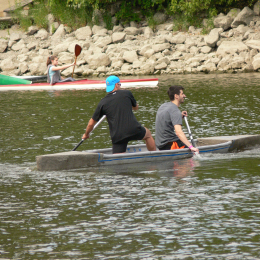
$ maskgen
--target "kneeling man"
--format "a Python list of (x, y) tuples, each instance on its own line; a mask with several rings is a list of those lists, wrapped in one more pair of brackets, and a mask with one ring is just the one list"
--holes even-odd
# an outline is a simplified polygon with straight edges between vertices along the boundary
[(169, 150), (176, 149), (189, 148), (192, 152), (197, 153), (200, 151), (197, 148), (193, 147), (187, 138), (182, 130), (182, 119), (188, 115), (186, 111), (181, 112), (179, 109), (180, 104), (184, 102), (185, 95), (183, 92), (184, 88), (181, 86), (171, 86), (167, 92), (170, 99), (170, 102), (165, 103), (160, 106), (157, 112), (156, 118), (155, 131), (156, 131), (155, 142), (159, 150)]

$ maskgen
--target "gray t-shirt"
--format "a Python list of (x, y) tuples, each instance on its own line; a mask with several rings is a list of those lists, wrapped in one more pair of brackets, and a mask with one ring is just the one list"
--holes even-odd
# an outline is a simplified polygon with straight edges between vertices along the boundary
[(169, 102), (162, 104), (159, 108), (156, 117), (155, 130), (156, 134), (155, 137), (155, 141), (156, 145), (159, 149), (165, 145), (170, 142), (176, 141), (179, 139), (175, 133), (174, 126), (175, 125), (182, 125), (182, 114), (177, 105), (176, 105), (171, 102)]

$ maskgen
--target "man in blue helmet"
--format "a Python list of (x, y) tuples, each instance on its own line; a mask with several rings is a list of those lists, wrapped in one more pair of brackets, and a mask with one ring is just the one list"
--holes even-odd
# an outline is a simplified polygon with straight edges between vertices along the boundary
[(95, 125), (103, 115), (107, 115), (106, 116), (109, 126), (110, 134), (112, 141), (113, 149), (113, 153), (124, 153), (126, 150), (128, 142), (132, 140), (145, 140), (148, 151), (155, 151), (156, 149), (155, 143), (150, 131), (150, 130), (142, 126), (136, 119), (134, 115), (132, 110), (138, 110), (138, 105), (135, 99), (132, 94), (129, 90), (120, 90), (121, 85), (120, 80), (117, 76), (111, 75), (106, 80), (106, 92), (108, 93), (99, 103), (95, 111), (86, 128), (86, 132), (82, 137), (83, 140), (89, 138), (89, 135)]

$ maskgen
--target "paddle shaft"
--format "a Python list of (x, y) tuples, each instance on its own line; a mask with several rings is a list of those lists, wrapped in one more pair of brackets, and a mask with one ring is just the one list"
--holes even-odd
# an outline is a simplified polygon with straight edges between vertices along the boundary
[(77, 58), (80, 54), (82, 49), (77, 43), (75, 46), (75, 62), (73, 63), (75, 63), (73, 67), (72, 78), (73, 78), (74, 71)]
[(72, 78), (73, 78), (74, 71), (77, 58), (77, 55), (75, 58), (75, 62), (73, 63), (75, 63), (73, 67)]
[[(106, 117), (104, 114), (103, 116), (95, 125), (90, 133), (91, 134), (98, 126), (105, 118)], [(72, 151), (75, 151), (84, 141), (84, 139), (82, 139), (73, 149)]]
[(193, 139), (191, 131), (189, 126), (188, 121), (186, 116), (184, 116), (184, 119), (187, 127), (191, 142), (194, 148), (195, 147), (196, 147), (194, 139)]

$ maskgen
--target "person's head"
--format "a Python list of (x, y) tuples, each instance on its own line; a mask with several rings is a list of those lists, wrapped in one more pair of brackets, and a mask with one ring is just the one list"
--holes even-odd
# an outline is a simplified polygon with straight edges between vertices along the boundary
[(106, 79), (106, 92), (112, 92), (114, 90), (119, 90), (121, 85), (120, 80), (117, 76), (112, 75), (110, 76)]
[(184, 95), (184, 97), (186, 97), (183, 93), (184, 88), (181, 86), (173, 86), (169, 87), (169, 88), (167, 92), (169, 97), (171, 101), (174, 101), (176, 97), (175, 95), (180, 96), (180, 95)]
[(47, 60), (47, 68), (48, 66), (48, 65), (52, 64), (53, 65), (57, 65), (58, 64), (58, 60), (57, 56), (51, 55), (53, 56), (49, 56)]

